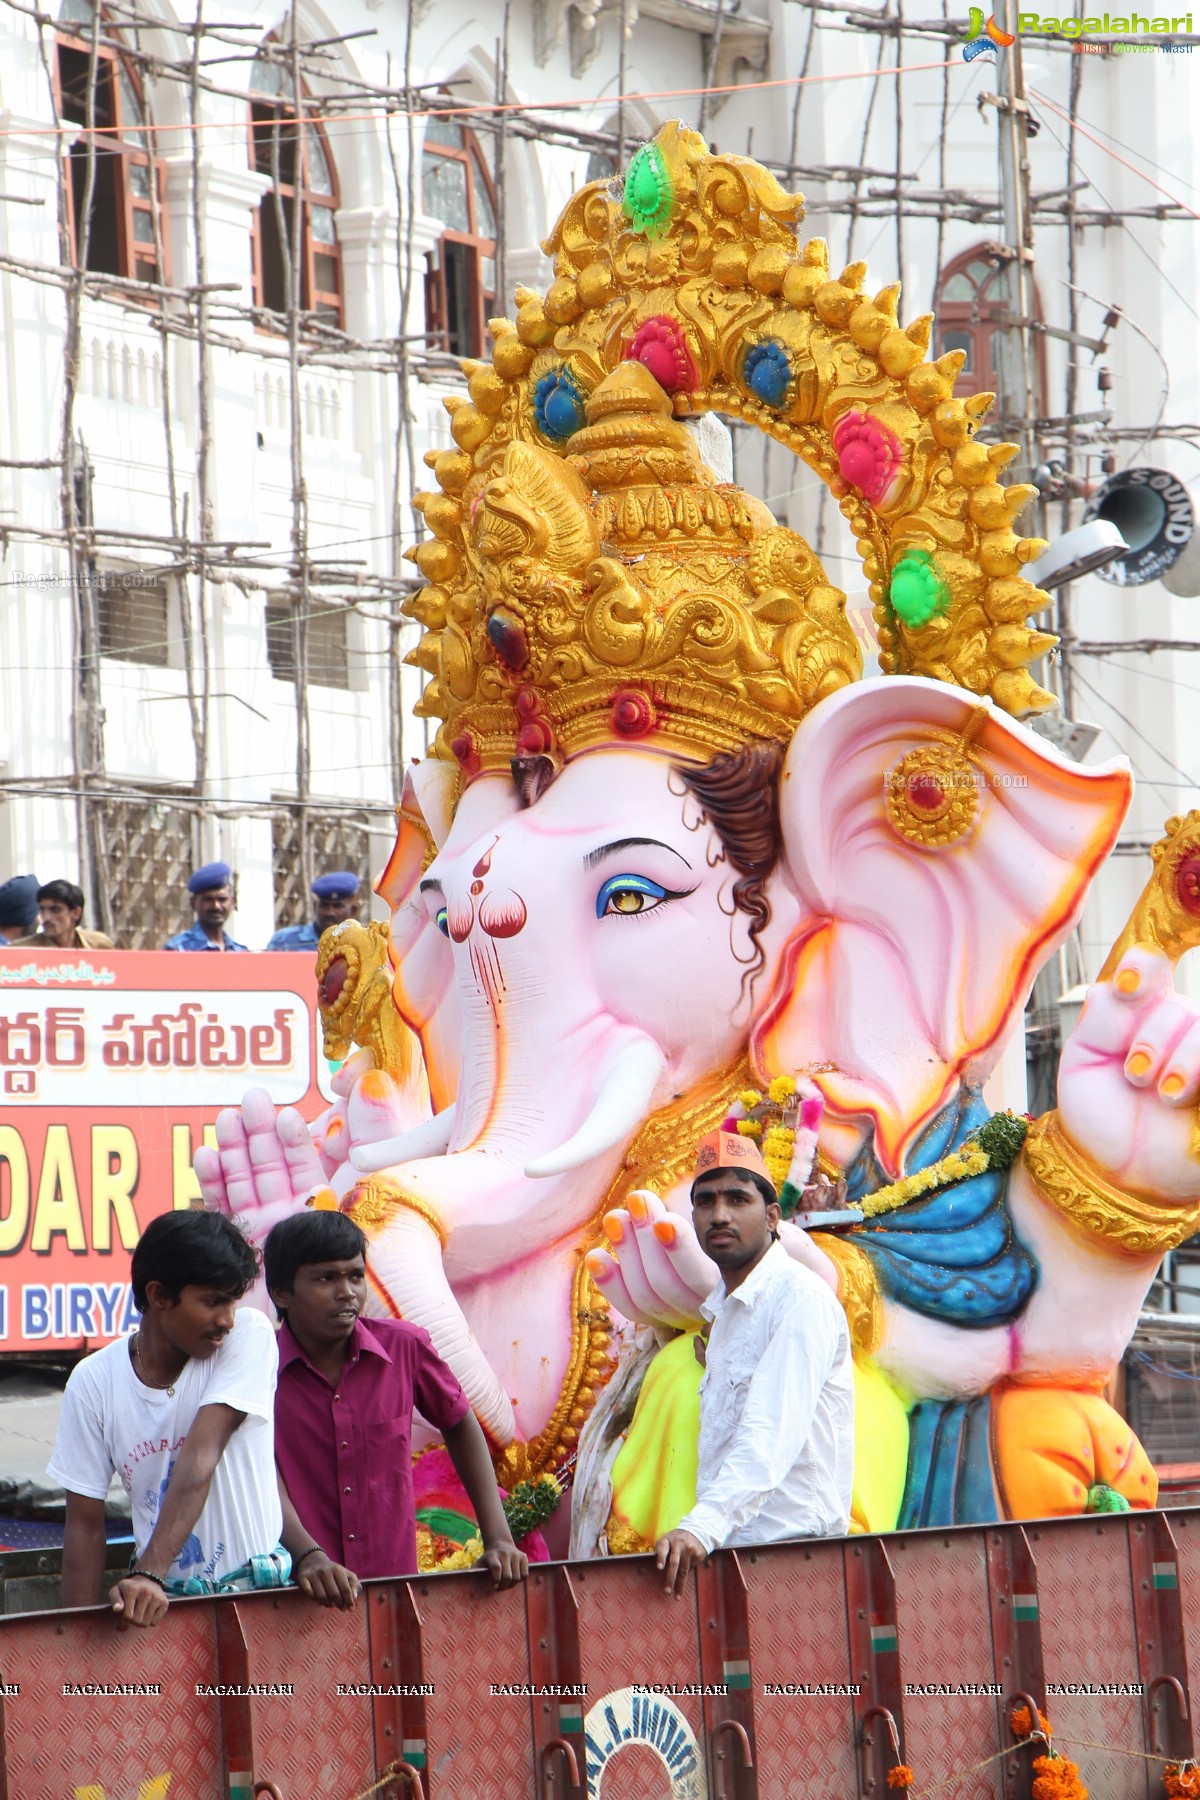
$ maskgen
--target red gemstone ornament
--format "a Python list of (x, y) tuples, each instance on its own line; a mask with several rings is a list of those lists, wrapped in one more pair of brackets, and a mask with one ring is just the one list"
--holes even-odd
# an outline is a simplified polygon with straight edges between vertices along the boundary
[(543, 755), (555, 749), (555, 735), (550, 721), (541, 714), (539, 697), (534, 689), (523, 688), (517, 692), (515, 700), (516, 709), (521, 722), (516, 739), (517, 754), (527, 756)]
[(1200, 917), (1200, 854), (1194, 853), (1181, 860), (1175, 875), (1175, 888), (1180, 905), (1191, 915)]
[(634, 738), (645, 736), (656, 728), (657, 720), (654, 708), (646, 696), (639, 691), (625, 691), (618, 694), (612, 707), (611, 720), (613, 728), (621, 736)]
[(698, 386), (698, 376), (679, 326), (670, 317), (659, 315), (646, 320), (637, 331), (626, 354), (626, 360), (639, 360), (666, 393), (691, 392)]
[(832, 434), (841, 476), (847, 484), (857, 488), (872, 505), (879, 505), (886, 497), (902, 467), (903, 451), (899, 439), (880, 421), (856, 410), (842, 416), (835, 426)]
[(936, 814), (945, 802), (945, 791), (943, 785), (935, 776), (923, 773), (911, 776), (907, 784), (908, 803), (916, 810), (929, 815)]
[(472, 775), (478, 773), (480, 765), (474, 741), (470, 733), (465, 732), (452, 739), (450, 748), (466, 775)]

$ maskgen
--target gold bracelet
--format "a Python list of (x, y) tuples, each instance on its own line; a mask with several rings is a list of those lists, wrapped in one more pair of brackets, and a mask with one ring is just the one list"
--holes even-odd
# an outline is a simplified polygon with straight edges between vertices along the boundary
[(427, 1202), (412, 1195), (392, 1181), (378, 1177), (368, 1177), (356, 1185), (348, 1198), (346, 1210), (360, 1228), (372, 1235), (391, 1219), (398, 1208), (410, 1211), (422, 1219), (436, 1235), (444, 1253), (448, 1240), (448, 1232), (434, 1208)]
[(1136, 1194), (1113, 1186), (1065, 1133), (1056, 1110), (1042, 1116), (1030, 1126), (1022, 1152), (1025, 1165), (1040, 1194), (1080, 1230), (1107, 1240), (1132, 1255), (1163, 1255), (1195, 1232), (1200, 1221), (1200, 1200), (1194, 1201), (1182, 1213), (1158, 1198)]

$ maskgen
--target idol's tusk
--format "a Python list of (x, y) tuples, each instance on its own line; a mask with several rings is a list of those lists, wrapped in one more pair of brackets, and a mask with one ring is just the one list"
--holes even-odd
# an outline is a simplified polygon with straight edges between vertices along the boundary
[(351, 1150), (349, 1159), (353, 1167), (363, 1173), (374, 1173), (397, 1164), (439, 1155), (447, 1151), (455, 1119), (455, 1105), (451, 1104), (430, 1118), (392, 1138), (359, 1146)]
[(588, 1116), (572, 1136), (559, 1147), (527, 1164), (524, 1173), (533, 1179), (560, 1175), (581, 1165), (617, 1145), (627, 1143), (648, 1115), (655, 1088), (666, 1064), (661, 1050), (648, 1039), (639, 1039), (621, 1052), (602, 1082)]

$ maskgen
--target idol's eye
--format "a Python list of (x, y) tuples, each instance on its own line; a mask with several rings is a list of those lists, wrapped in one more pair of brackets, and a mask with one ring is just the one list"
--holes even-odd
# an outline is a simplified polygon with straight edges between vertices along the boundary
[(678, 895), (645, 877), (629, 874), (612, 876), (604, 883), (597, 896), (596, 913), (598, 919), (607, 915), (634, 916), (655, 910), (665, 901)]
[(437, 912), (435, 921), (438, 928), (444, 936), (448, 936), (448, 925), (447, 908), (443, 906)]

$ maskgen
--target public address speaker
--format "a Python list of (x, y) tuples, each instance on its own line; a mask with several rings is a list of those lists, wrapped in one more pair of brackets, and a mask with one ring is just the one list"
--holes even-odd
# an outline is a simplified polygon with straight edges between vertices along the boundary
[(1085, 520), (1103, 520), (1117, 527), (1129, 548), (1126, 553), (1096, 571), (1103, 580), (1120, 586), (1139, 586), (1161, 579), (1170, 591), (1182, 594), (1200, 594), (1200, 545), (1196, 541), (1194, 508), (1187, 488), (1171, 473), (1156, 468), (1136, 467), (1110, 476), (1091, 498), (1084, 515)]

